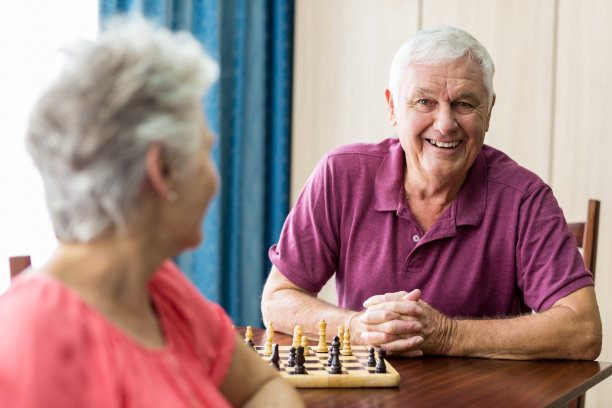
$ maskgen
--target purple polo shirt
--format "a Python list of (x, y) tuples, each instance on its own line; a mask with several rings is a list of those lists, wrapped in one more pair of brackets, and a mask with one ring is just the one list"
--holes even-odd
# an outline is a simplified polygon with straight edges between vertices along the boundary
[(354, 310), (363, 310), (362, 303), (370, 296), (403, 290), (421, 289), (423, 299), (444, 314), (454, 317), (494, 317), (546, 310), (559, 299), (593, 282), (551, 189), (533, 173), (521, 167), (501, 152), (484, 145), (455, 200), (424, 235), (405, 199), (403, 187), (404, 153), (398, 139), (392, 138), (377, 144), (354, 144), (331, 150), (320, 162), (309, 179), (285, 223), (278, 243), (269, 249), (270, 260), (289, 281), (316, 294), (335, 272), (339, 305)]

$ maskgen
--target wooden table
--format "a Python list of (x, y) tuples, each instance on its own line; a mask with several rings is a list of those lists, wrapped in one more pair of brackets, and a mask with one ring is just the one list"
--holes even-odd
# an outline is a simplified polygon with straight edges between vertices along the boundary
[[(379, 389), (299, 389), (300, 394), (308, 407), (447, 407), (562, 407), (612, 374), (612, 363), (593, 361), (575, 361), (553, 360), (519, 361), (442, 357), (427, 357), (414, 359), (387, 357), (387, 359), (401, 375), (400, 387)], [(253, 342), (257, 345), (265, 345), (265, 330), (254, 328)], [(275, 332), (274, 341), (280, 345), (290, 345), (292, 340), (290, 336)], [(244, 334), (245, 328), (235, 327), (239, 333)]]

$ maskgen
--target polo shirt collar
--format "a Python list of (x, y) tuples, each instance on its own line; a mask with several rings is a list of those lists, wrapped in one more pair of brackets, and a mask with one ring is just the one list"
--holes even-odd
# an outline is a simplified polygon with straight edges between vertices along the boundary
[(403, 184), (405, 164), (405, 158), (403, 149), (398, 139), (395, 139), (395, 143), (391, 145), (387, 154), (383, 159), (378, 169), (375, 179), (374, 191), (375, 201), (375, 209), (379, 211), (394, 211), (398, 210), (401, 202), (403, 191)]
[[(456, 225), (480, 225), (484, 217), (487, 192), (487, 165), (483, 152), (481, 151), (470, 169), (462, 187), (452, 205), (451, 214), (455, 215)], [(375, 210), (380, 211), (399, 211), (403, 198), (403, 184), (405, 164), (405, 154), (398, 139), (397, 142), (390, 146), (388, 154), (383, 159), (376, 174), (374, 190), (375, 196)]]

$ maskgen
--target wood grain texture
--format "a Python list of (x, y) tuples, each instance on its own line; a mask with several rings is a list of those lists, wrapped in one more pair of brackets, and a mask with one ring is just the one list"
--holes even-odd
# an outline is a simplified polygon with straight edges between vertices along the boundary
[[(507, 407), (561, 407), (597, 383), (612, 375), (612, 363), (588, 361), (559, 361), (553, 360), (531, 361), (518, 361), (463, 358), (428, 358), (408, 359), (391, 357), (387, 359), (400, 374), (399, 388), (371, 389), (300, 389), (299, 392), (308, 407), (457, 407), (461, 406), (480, 407), (502, 406)], [(253, 329), (253, 343), (265, 344), (265, 329)], [(291, 345), (292, 337), (275, 332), (274, 337), (276, 344)], [(235, 328), (239, 333), (244, 334), (244, 328)]]

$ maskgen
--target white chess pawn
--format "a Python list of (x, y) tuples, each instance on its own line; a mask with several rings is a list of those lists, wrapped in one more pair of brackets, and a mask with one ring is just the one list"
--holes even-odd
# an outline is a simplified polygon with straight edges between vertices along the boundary
[(344, 336), (342, 344), (343, 346), (341, 350), (341, 354), (347, 356), (351, 356), (352, 354), (352, 349), (350, 343), (350, 330), (347, 328), (344, 333)]
[(273, 330), (270, 322), (269, 321), (268, 328), (266, 331), (266, 336), (267, 334), (264, 352), (264, 356), (270, 356), (272, 353), (273, 334)]
[(294, 329), (294, 333), (292, 347), (296, 348), (300, 346), (301, 345), (302, 329), (300, 325), (296, 325)]
[(245, 336), (245, 343), (249, 346), (253, 347), (253, 343), (252, 341), (253, 335), (252, 326), (247, 326)]
[(310, 354), (308, 346), (308, 343), (307, 336), (302, 336), (301, 346), (303, 347), (304, 351), (304, 356), (306, 356)]
[(328, 352), (328, 349), (326, 343), (326, 326), (327, 324), (323, 318), (319, 323), (319, 342), (318, 347), (316, 351), (320, 353), (324, 353)]

